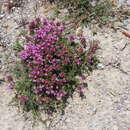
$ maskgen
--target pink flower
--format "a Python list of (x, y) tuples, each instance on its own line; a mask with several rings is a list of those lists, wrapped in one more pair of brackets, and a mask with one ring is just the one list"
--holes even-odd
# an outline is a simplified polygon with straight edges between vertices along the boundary
[(63, 91), (61, 91), (57, 93), (56, 96), (57, 100), (61, 100), (61, 98), (65, 95)]
[(21, 95), (17, 95), (17, 98), (22, 102), (27, 102), (29, 99), (27, 96)]
[(7, 82), (13, 81), (13, 79), (11, 75), (7, 75), (6, 77), (5, 75), (5, 81), (9, 81)]
[(71, 34), (70, 34), (68, 38), (70, 42), (74, 42), (74, 41), (76, 37), (75, 35)]
[(12, 90), (14, 85), (14, 81), (13, 83), (12, 81), (8, 83), (7, 90)]
[(60, 77), (64, 77), (65, 73), (63, 72), (62, 71), (59, 75)]
[(86, 43), (86, 39), (82, 36), (80, 39), (81, 44), (85, 44)]
[(86, 76), (82, 75), (80, 76), (82, 80), (85, 80), (86, 78)]
[(78, 85), (76, 88), (77, 92), (82, 93), (83, 93), (84, 89), (85, 88), (81, 85)]
[(85, 49), (87, 45), (86, 46), (86, 41), (85, 37), (81, 35), (80, 40), (81, 45), (82, 44)]
[(44, 97), (38, 97), (37, 100), (40, 104), (41, 103), (46, 102), (46, 103), (50, 102), (51, 99), (47, 97), (42, 98)]
[(80, 57), (79, 59), (77, 59), (76, 58), (75, 63), (79, 65), (81, 61)]

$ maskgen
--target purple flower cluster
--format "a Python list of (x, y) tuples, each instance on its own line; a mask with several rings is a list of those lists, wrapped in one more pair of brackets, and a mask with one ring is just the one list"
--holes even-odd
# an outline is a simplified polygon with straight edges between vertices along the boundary
[[(82, 59), (78, 55), (83, 52), (83, 48), (82, 47), (74, 49), (72, 53), (70, 54), (67, 47), (61, 39), (65, 36), (63, 36), (64, 26), (59, 22), (54, 20), (42, 19), (38, 18), (34, 20), (29, 24), (29, 33), (26, 37), (25, 35), (26, 42), (23, 48), (19, 54), (20, 59), (21, 59), (23, 64), (27, 67), (28, 71), (28, 76), (33, 84), (32, 89), (32, 90), (35, 95), (35, 100), (40, 103), (47, 102), (45, 103), (49, 102), (54, 99), (57, 100), (61, 100), (66, 94), (65, 88), (65, 84), (66, 84), (72, 80), (73, 79), (66, 77), (67, 71), (65, 70), (65, 66), (66, 66), (73, 63), (77, 65), (77, 66), (81, 64)], [(71, 34), (70, 39), (72, 41), (74, 40), (74, 36), (72, 35)], [(24, 100), (28, 98), (26, 98), (22, 96), (22, 99)]]

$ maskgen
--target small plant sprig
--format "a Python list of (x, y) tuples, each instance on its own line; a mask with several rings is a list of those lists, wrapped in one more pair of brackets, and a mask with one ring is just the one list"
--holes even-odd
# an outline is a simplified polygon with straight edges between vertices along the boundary
[(29, 23), (29, 27), (27, 33), (24, 34), (23, 44), (17, 41), (16, 45), (17, 55), (20, 60), (16, 62), (16, 65), (14, 69), (13, 85), (16, 93), (16, 99), (22, 104), (25, 111), (31, 111), (35, 113), (40, 111), (42, 109), (49, 113), (56, 111), (59, 109), (63, 110), (65, 108), (68, 97), (72, 96), (74, 91), (76, 90), (80, 93), (82, 93), (84, 88), (88, 86), (86, 85), (88, 84), (79, 82), (78, 76), (82, 77), (82, 79), (85, 79), (84, 73), (86, 72), (92, 71), (92, 66), (96, 66), (96, 61), (94, 57), (94, 54), (97, 48), (96, 44), (92, 45), (88, 51), (85, 50), (86, 46), (86, 42), (85, 38), (81, 36), (78, 38), (74, 35), (66, 36), (64, 32), (65, 28), (63, 24), (55, 20), (50, 20), (42, 18), (37, 18)]

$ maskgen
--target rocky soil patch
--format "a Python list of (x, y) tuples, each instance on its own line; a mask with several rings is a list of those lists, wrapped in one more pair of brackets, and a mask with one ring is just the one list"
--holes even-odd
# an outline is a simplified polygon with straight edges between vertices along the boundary
[[(101, 62), (98, 66), (98, 70), (95, 70), (92, 75), (87, 78), (89, 88), (85, 92), (85, 97), (82, 101), (75, 93), (73, 99), (68, 100), (70, 102), (65, 111), (65, 114), (56, 116), (52, 121), (47, 123), (48, 130), (130, 130), (130, 67), (130, 39), (121, 33), (123, 32), (125, 27), (130, 33), (130, 22), (127, 22), (127, 25), (123, 25), (123, 29), (119, 26), (117, 30), (109, 29), (105, 27), (103, 29), (97, 28), (97, 34), (93, 36), (93, 31), (88, 28), (83, 29), (86, 38), (91, 38), (96, 39), (100, 41), (100, 49), (96, 52)], [(8, 90), (7, 89), (7, 84), (3, 81), (4, 77), (9, 71), (8, 65), (13, 63), (14, 59), (14, 53), (13, 55), (12, 44), (16, 41), (16, 37), (28, 22), (31, 19), (39, 15), (44, 16), (45, 7), (41, 7), (37, 9), (39, 2), (37, 1), (28, 0), (26, 4), (22, 7), (18, 8), (13, 8), (12, 13), (4, 12), (5, 8), (0, 6), (1, 9), (0, 14), (0, 116), (0, 130), (46, 130), (46, 126), (40, 123), (33, 126), (32, 118), (25, 119), (22, 112), (18, 110), (16, 106), (10, 106), (9, 104), (13, 97), (13, 92)], [(129, 4), (129, 0), (127, 0), (127, 4)], [(50, 13), (49, 16), (54, 15)]]

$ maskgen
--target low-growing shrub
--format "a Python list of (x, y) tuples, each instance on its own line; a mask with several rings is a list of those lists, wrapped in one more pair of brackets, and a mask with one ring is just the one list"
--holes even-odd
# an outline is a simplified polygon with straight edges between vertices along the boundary
[[(53, 0), (53, 2), (57, 3), (58, 7), (61, 8), (67, 8), (69, 13), (69, 17), (72, 19), (73, 18), (76, 23), (80, 22), (85, 24), (92, 23), (96, 23), (103, 24), (107, 23), (107, 22), (112, 15), (112, 6), (109, 0), (61, 0), (63, 1), (59, 0)], [(52, 0), (51, 1), (52, 3)]]
[(80, 82), (80, 78), (85, 79), (84, 73), (86, 72), (92, 71), (93, 67), (97, 64), (98, 60), (94, 54), (97, 48), (97, 44), (93, 41), (88, 51), (86, 51), (86, 39), (82, 36), (77, 37), (77, 36), (69, 34), (67, 37), (64, 32), (64, 28), (63, 24), (55, 20), (51, 20), (39, 18), (38, 17), (29, 24), (29, 28), (26, 34), (24, 31), (24, 37), (22, 37), (22, 42), (18, 41), (15, 45), (15, 50), (17, 51), (17, 55), (19, 60), (16, 62), (16, 66), (14, 67), (13, 88), (16, 93), (16, 98), (20, 103), (23, 107), (25, 111), (31, 111), (35, 113), (41, 109), (47, 112), (53, 112), (59, 109), (63, 110), (66, 105), (67, 98), (71, 96), (76, 89), (80, 93), (82, 93), (84, 88), (88, 86), (86, 85), (88, 84)]

